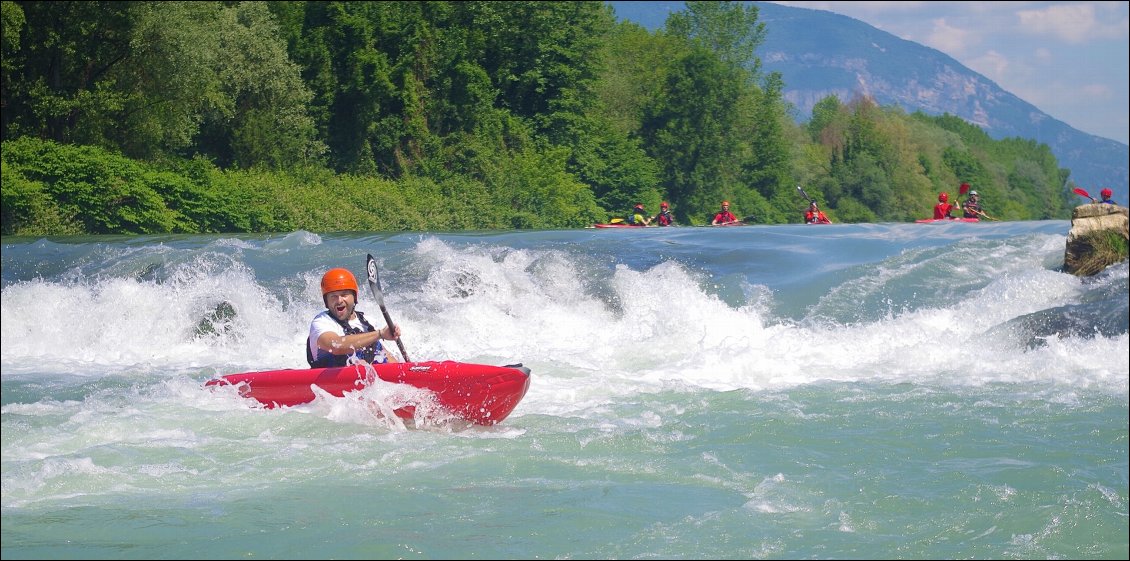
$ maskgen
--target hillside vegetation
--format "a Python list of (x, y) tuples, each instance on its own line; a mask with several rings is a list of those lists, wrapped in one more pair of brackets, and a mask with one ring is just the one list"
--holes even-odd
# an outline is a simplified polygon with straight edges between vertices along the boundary
[(172, 233), (575, 228), (623, 215), (638, 201), (654, 213), (665, 199), (682, 224), (706, 224), (723, 199), (746, 221), (770, 224), (800, 222), (805, 203), (795, 187), (801, 184), (836, 222), (908, 221), (929, 216), (937, 194), (967, 182), (980, 192), (987, 212), (1002, 220), (1065, 219), (1070, 215), (1066, 176), (1046, 145), (1020, 139), (995, 140), (958, 117), (912, 114), (865, 99), (824, 98), (799, 126), (783, 100), (781, 75), (762, 72), (756, 53), (767, 32), (755, 6), (732, 2), (691, 2), (656, 32), (616, 19), (608, 5), (594, 2), (3, 2), (2, 234), (13, 235)]

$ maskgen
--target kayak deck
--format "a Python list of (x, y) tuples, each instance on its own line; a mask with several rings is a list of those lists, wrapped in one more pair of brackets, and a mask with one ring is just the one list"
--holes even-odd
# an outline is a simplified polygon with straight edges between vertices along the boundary
[[(404, 384), (431, 391), (441, 407), (462, 419), (480, 425), (492, 425), (501, 422), (511, 413), (527, 392), (530, 381), (530, 370), (520, 364), (503, 366), (486, 365), (448, 361), (415, 362), (378, 364), (372, 366), (378, 378), (387, 382)], [(314, 385), (332, 396), (343, 397), (346, 392), (360, 390), (371, 383), (364, 365), (351, 365), (342, 367), (303, 369), (290, 369), (232, 374), (208, 381), (205, 386), (237, 385), (241, 396), (254, 399), (269, 408), (309, 403), (315, 399)], [(416, 407), (406, 406), (395, 411), (396, 415), (405, 419), (414, 417)]]
[(932, 219), (919, 219), (914, 222), (919, 223), (945, 223), (960, 222), (975, 223), (981, 220), (977, 218), (950, 218), (936, 219), (930, 218)]

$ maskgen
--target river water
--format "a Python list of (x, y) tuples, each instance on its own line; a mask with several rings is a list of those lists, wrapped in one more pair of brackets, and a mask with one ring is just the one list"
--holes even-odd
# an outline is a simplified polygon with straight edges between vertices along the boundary
[[(969, 224), (802, 225), (595, 230), (104, 237), (2, 239), (2, 555), (4, 559), (352, 558), (357, 559), (1128, 558), (1128, 264), (1082, 279), (1061, 272), (1068, 221)], [(328, 267), (348, 267), (363, 281), (366, 253), (378, 260), (386, 303), (412, 359), (526, 365), (533, 372), (529, 392), (507, 420), (489, 428), (423, 421), (411, 426), (373, 414), (377, 390), (361, 399), (323, 397), (308, 405), (268, 410), (203, 383), (225, 373), (305, 367), (304, 343), (309, 321), (321, 308), (318, 280)], [(382, 324), (375, 301), (362, 289), (359, 307)]]

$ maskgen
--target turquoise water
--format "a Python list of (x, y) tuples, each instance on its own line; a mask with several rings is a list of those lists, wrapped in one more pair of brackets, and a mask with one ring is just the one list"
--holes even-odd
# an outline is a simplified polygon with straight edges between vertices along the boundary
[[(3, 239), (2, 272), (2, 558), (404, 558), (408, 559), (627, 558), (1126, 558), (1128, 554), (1128, 268), (1124, 262), (1089, 280), (1060, 273), (1068, 221), (987, 224), (780, 226), (526, 232), (311, 234)], [(378, 258), (387, 306), (413, 359), (525, 364), (533, 372), (529, 394), (500, 426), (468, 428), (420, 419), (415, 428), (375, 415), (366, 402), (388, 399), (382, 388), (366, 389), (363, 400), (327, 398), (296, 408), (262, 410), (229, 392), (204, 389), (206, 380), (226, 373), (305, 366), (302, 345), (309, 320), (319, 311), (318, 278), (329, 267), (346, 266), (362, 277), (367, 252)], [(368, 294), (361, 294), (361, 309), (377, 311)]]

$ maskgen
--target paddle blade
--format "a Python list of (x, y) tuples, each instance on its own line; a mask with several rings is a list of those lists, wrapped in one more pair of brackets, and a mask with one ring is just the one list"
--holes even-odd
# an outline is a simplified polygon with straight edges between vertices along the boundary
[(376, 263), (374, 257), (368, 253), (366, 266), (369, 286), (374, 298), (377, 302), (379, 306), (384, 307), (383, 293), (380, 284)]
[[(383, 292), (380, 285), (379, 277), (375, 260), (371, 254), (368, 254), (366, 265), (368, 280), (371, 292), (376, 300), (385, 320), (387, 326), (392, 330), (394, 324), (390, 315), (386, 308), (383, 296)], [(402, 357), (405, 362), (411, 362), (400, 337), (396, 337), (395, 340)]]
[(960, 195), (966, 195), (969, 191), (971, 187), (970, 184), (966, 183), (962, 183), (960, 186), (959, 191)]
[(1073, 192), (1078, 195), (1085, 197), (1091, 200), (1092, 201), (1094, 201), (1094, 198), (1090, 196), (1088, 192), (1079, 187), (1073, 189)]
[(807, 200), (811, 203), (813, 199), (807, 195), (807, 194), (800, 185), (797, 185), (797, 188), (801, 195)]

